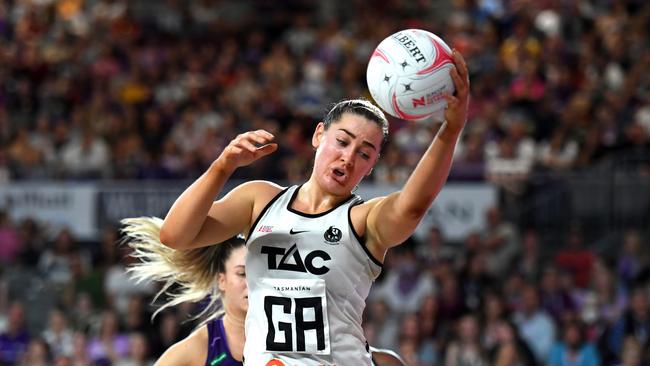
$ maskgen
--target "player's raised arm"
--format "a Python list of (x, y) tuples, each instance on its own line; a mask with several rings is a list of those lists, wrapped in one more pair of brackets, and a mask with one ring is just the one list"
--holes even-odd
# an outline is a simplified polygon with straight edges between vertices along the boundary
[(170, 247), (177, 249), (188, 249), (212, 244), (216, 242), (221, 242), (245, 230), (249, 226), (253, 209), (255, 193), (264, 182), (248, 182), (234, 189), (220, 200), (213, 202), (215, 197), (220, 193), (225, 183), (236, 169), (250, 164), (256, 160), (273, 152), (277, 149), (277, 144), (272, 143), (274, 136), (265, 130), (258, 130), (244, 133), (238, 136), (227, 146), (221, 154), (201, 176), (180, 195), (171, 208), (164, 220), (160, 233), (161, 242)]
[(420, 160), (401, 191), (392, 194), (384, 198), (378, 199), (370, 210), (367, 219), (367, 233), (369, 241), (385, 249), (399, 244), (411, 235), (443, 186), (449, 174), (454, 150), (459, 136), (466, 122), (469, 97), (469, 80), (467, 67), (461, 54), (454, 50), (453, 56), (455, 68), (450, 71), (456, 90), (456, 96), (445, 95), (448, 106), (445, 112), (445, 121), (431, 144)]

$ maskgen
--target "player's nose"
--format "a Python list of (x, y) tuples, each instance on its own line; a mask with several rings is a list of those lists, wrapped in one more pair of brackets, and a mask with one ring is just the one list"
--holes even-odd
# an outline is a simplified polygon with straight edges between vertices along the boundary
[(354, 162), (354, 153), (352, 149), (348, 149), (343, 152), (341, 156), (341, 161), (346, 165), (344, 166), (349, 167), (353, 166)]

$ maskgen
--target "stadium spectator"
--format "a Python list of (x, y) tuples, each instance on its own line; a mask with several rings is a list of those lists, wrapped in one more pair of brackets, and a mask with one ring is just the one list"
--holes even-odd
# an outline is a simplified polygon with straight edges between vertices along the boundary
[(39, 258), (38, 267), (43, 277), (47, 278), (51, 283), (62, 288), (67, 283), (72, 279), (72, 273), (70, 265), (70, 255), (75, 249), (76, 241), (70, 229), (64, 228), (58, 234), (49, 248), (44, 251)]
[(628, 295), (625, 288), (613, 274), (611, 268), (601, 260), (597, 260), (592, 273), (592, 279), (591, 284), (585, 296), (593, 297), (596, 305), (599, 319), (608, 325), (614, 322), (621, 316), (628, 304)]
[(420, 269), (414, 250), (413, 248), (398, 249), (393, 252), (394, 258), (391, 263), (394, 265), (393, 271), (388, 274), (381, 285), (377, 289), (373, 291), (373, 298), (380, 299), (386, 303), (391, 313), (403, 314), (417, 311), (425, 297), (432, 294), (434, 290), (434, 282), (429, 273)]
[(367, 321), (364, 322), (364, 327), (373, 328), (369, 332), (366, 328), (368, 342), (380, 348), (392, 349), (396, 349), (398, 344), (399, 321), (398, 317), (393, 316), (385, 301), (381, 299), (374, 299), (369, 302), (365, 315)]
[(496, 343), (493, 347), (489, 348), (491, 364), (495, 366), (521, 365), (528, 366), (534, 366), (538, 365), (534, 355), (530, 348), (521, 337), (515, 325), (506, 320), (500, 320), (495, 326)]
[(514, 261), (513, 265), (522, 275), (528, 282), (535, 282), (539, 280), (541, 276), (542, 268), (543, 264), (549, 261), (542, 255), (543, 249), (539, 247), (539, 233), (534, 229), (529, 228), (524, 231), (522, 239), (522, 248), (518, 256)]
[(88, 341), (86, 336), (84, 332), (77, 331), (74, 335), (73, 344), (73, 354), (70, 358), (71, 365), (91, 365), (93, 361), (90, 357), (88, 350)]
[(629, 307), (625, 312), (614, 324), (610, 325), (604, 337), (606, 345), (602, 350), (607, 351), (605, 360), (612, 363), (616, 360), (625, 361), (617, 356), (626, 353), (623, 351), (625, 340), (633, 337), (641, 349), (646, 351), (641, 352), (641, 359), (645, 362), (650, 361), (650, 354), (647, 353), (650, 346), (650, 302), (647, 291), (643, 288), (637, 288), (632, 292)]
[(551, 317), (540, 307), (539, 300), (539, 296), (535, 287), (531, 285), (528, 285), (523, 288), (522, 299), (522, 309), (513, 313), (513, 321), (517, 326), (522, 338), (534, 353), (536, 359), (540, 364), (547, 360), (554, 342), (556, 334), (556, 326)]
[(553, 346), (550, 353), (548, 361), (548, 366), (598, 366), (602, 364), (597, 350), (592, 343), (587, 342), (583, 325), (576, 322), (569, 322), (564, 325), (562, 332), (562, 339)]
[(72, 356), (73, 352), (73, 332), (68, 325), (66, 316), (63, 312), (57, 309), (55, 309), (50, 312), (48, 327), (42, 332), (42, 338), (54, 359), (55, 359), (59, 356)]
[(7, 330), (0, 334), (0, 363), (7, 366), (18, 365), (21, 359), (27, 350), (31, 338), (25, 326), (25, 310), (24, 305), (20, 302), (15, 301), (9, 306), (8, 315)]
[(423, 365), (428, 365), (440, 363), (440, 356), (437, 351), (436, 347), (432, 340), (420, 333), (417, 314), (413, 313), (405, 314), (402, 319), (399, 334), (400, 344), (406, 341), (415, 347), (415, 356), (419, 363)]
[(477, 319), (471, 315), (464, 315), (457, 323), (456, 339), (449, 343), (445, 357), (445, 366), (452, 366), (457, 365), (478, 366), (488, 365), (488, 363), (483, 350), (480, 345), (479, 340), (479, 329)]
[(556, 129), (550, 139), (550, 141), (542, 143), (539, 149), (539, 162), (543, 168), (555, 171), (567, 171), (571, 169), (577, 158), (579, 147), (577, 142), (568, 135), (568, 131), (565, 129)]
[(102, 314), (100, 324), (94, 335), (90, 339), (87, 346), (87, 351), (90, 358), (94, 363), (99, 364), (111, 365), (117, 362), (126, 356), (130, 347), (128, 335), (122, 333), (119, 329), (119, 322), (117, 313), (111, 310), (105, 310)]
[(3, 243), (0, 247), (0, 262), (8, 264), (14, 262), (21, 249), (21, 239), (18, 231), (15, 227), (6, 210), (0, 208), (0, 243)]
[(480, 315), (481, 323), (481, 343), (485, 350), (492, 350), (499, 343), (502, 322), (507, 319), (507, 310), (505, 307), (504, 301), (498, 292), (493, 290), (489, 290), (484, 292), (482, 302), (482, 307)]
[(500, 210), (498, 207), (490, 207), (486, 213), (486, 219), (487, 227), (485, 231), (483, 240), (486, 251), (486, 264), (488, 273), (496, 279), (502, 278), (505, 275), (520, 249), (519, 234), (517, 228), (510, 222), (504, 219)]
[(567, 239), (565, 249), (558, 251), (555, 257), (555, 262), (559, 268), (564, 270), (572, 274), (576, 285), (585, 288), (588, 284), (595, 261), (594, 253), (589, 249), (583, 247), (584, 241), (582, 230), (579, 226), (575, 226), (570, 229)]
[(642, 238), (640, 234), (637, 230), (628, 230), (623, 234), (622, 252), (619, 256), (616, 265), (616, 272), (619, 279), (627, 286), (633, 285), (634, 283), (645, 268), (650, 264), (647, 251), (644, 247)]
[(20, 360), (19, 365), (24, 366), (48, 366), (51, 362), (51, 358), (49, 350), (47, 343), (43, 340), (39, 338), (34, 338), (28, 343), (27, 349), (25, 353)]
[(479, 181), (483, 179), (485, 175), (484, 141), (484, 137), (481, 133), (470, 130), (458, 146), (454, 155), (454, 163), (450, 175), (450, 179), (455, 180), (466, 180)]
[(576, 306), (569, 293), (566, 292), (561, 286), (561, 278), (557, 268), (556, 268), (551, 265), (544, 268), (541, 278), (540, 291), (541, 306), (548, 314), (552, 316), (557, 324), (560, 324), (564, 321), (563, 316), (576, 310)]
[(144, 334), (138, 332), (130, 333), (129, 340), (129, 348), (128, 355), (118, 361), (115, 365), (118, 366), (149, 366), (154, 365), (148, 354), (148, 350), (147, 339)]
[(129, 262), (136, 260), (130, 254), (131, 250), (125, 246), (120, 246), (119, 249), (120, 260), (108, 268), (105, 274), (103, 286), (107, 301), (123, 316), (127, 313), (130, 299), (135, 296), (145, 296), (155, 294), (155, 289), (154, 284), (148, 281), (137, 282), (129, 280), (129, 275), (126, 268)]
[(103, 139), (87, 128), (79, 138), (74, 138), (64, 146), (61, 152), (61, 157), (63, 168), (69, 176), (80, 179), (88, 179), (92, 178), (96, 179), (109, 176), (108, 168), (110, 167), (110, 151), (109, 147)]

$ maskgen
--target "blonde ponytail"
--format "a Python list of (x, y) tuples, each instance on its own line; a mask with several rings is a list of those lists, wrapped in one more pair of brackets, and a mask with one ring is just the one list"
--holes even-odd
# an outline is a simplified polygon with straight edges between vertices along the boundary
[[(156, 217), (139, 217), (120, 220), (123, 226), (121, 230), (124, 235), (123, 241), (135, 251), (131, 255), (140, 261), (129, 266), (127, 270), (136, 281), (158, 281), (163, 283), (162, 289), (155, 295), (154, 302), (162, 295), (166, 296), (165, 303), (153, 314), (154, 318), (162, 310), (186, 302), (198, 302), (208, 298), (208, 303), (200, 313), (195, 315), (192, 319), (208, 316), (201, 324), (222, 314), (221, 294), (216, 283), (216, 275), (225, 272), (225, 262), (234, 248), (244, 244), (244, 240), (240, 237), (231, 238), (223, 243), (205, 247), (181, 251), (170, 248), (160, 242), (160, 229), (164, 220)], [(172, 285), (178, 285), (177, 289), (172, 290)]]

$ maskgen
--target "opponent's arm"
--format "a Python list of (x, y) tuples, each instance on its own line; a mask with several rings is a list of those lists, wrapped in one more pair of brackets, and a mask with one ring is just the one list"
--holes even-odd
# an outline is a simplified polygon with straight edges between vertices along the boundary
[(153, 366), (201, 366), (206, 364), (208, 343), (208, 332), (207, 327), (205, 325), (184, 339), (176, 343), (166, 350), (156, 362)]
[(401, 243), (409, 237), (415, 229), (446, 181), (450, 170), (453, 153), (459, 136), (466, 122), (469, 97), (469, 82), (468, 71), (463, 57), (455, 50), (453, 56), (456, 67), (450, 71), (456, 90), (456, 96), (445, 95), (448, 105), (445, 114), (446, 121), (442, 126), (434, 139), (405, 184), (402, 190), (377, 200), (369, 211), (367, 219), (367, 233), (370, 241), (386, 249)]
[(162, 243), (175, 249), (189, 249), (221, 242), (245, 230), (250, 224), (251, 215), (253, 208), (256, 187), (265, 183), (259, 182), (249, 182), (234, 189), (221, 199), (213, 203), (214, 199), (221, 191), (225, 183), (237, 168), (248, 165), (258, 159), (271, 153), (277, 149), (277, 144), (272, 143), (273, 135), (263, 130), (258, 130), (241, 134), (231, 142), (211, 165), (206, 172), (202, 175), (179, 196), (169, 211), (163, 222), (160, 233), (160, 239)]

